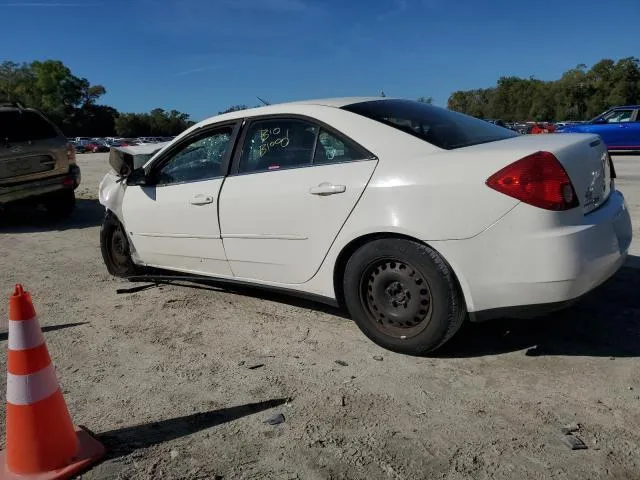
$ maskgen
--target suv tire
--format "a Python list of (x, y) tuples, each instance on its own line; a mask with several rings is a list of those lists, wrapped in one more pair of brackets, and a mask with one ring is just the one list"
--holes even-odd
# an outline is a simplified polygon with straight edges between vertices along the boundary
[(49, 216), (55, 220), (61, 220), (69, 217), (75, 208), (76, 202), (74, 191), (70, 189), (66, 190), (62, 190), (53, 194), (48, 195), (45, 201), (43, 202)]

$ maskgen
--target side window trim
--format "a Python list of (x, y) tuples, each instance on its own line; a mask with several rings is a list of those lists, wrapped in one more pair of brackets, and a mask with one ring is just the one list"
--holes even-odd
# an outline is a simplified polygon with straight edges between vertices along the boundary
[[(318, 128), (318, 132), (314, 144), (314, 151), (311, 164), (295, 168), (306, 168), (315, 166), (315, 148), (319, 139), (320, 130), (323, 130), (337, 137), (346, 144), (349, 144), (359, 151), (366, 155), (364, 158), (352, 161), (360, 161), (377, 160), (378, 157), (360, 144), (335, 128), (315, 118), (299, 114), (267, 114), (243, 119), (242, 130), (236, 143), (230, 167), (227, 176), (235, 176), (248, 175), (262, 173), (273, 173), (266, 171), (240, 173), (239, 168), (246, 137), (253, 123), (261, 121), (276, 120), (280, 119), (285, 120), (299, 120), (309, 123)], [(332, 165), (338, 163), (352, 163), (350, 162), (337, 162), (335, 163), (327, 163), (321, 165)]]
[[(156, 174), (158, 170), (164, 167), (183, 147), (213, 134), (215, 131), (230, 127), (232, 128), (231, 136), (229, 141), (230, 147), (225, 153), (221, 168), (222, 171), (220, 175), (206, 179), (211, 180), (226, 177), (229, 172), (229, 168), (234, 151), (237, 146), (237, 140), (243, 121), (236, 121), (210, 125), (207, 125), (192, 132), (188, 135), (172, 146), (160, 156), (153, 161), (145, 170), (147, 175), (152, 178)], [(174, 183), (163, 185), (156, 185), (154, 180), (153, 186), (160, 187), (180, 184)], [(182, 183), (194, 183), (192, 182), (179, 182)]]

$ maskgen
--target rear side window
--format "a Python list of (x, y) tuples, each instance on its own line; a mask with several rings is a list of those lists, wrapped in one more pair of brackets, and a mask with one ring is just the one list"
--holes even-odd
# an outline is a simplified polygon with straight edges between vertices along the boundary
[(367, 158), (368, 154), (355, 146), (335, 135), (323, 129), (321, 129), (317, 140), (313, 163), (314, 165), (318, 165), (334, 163), (350, 162)]
[(56, 129), (47, 121), (37, 113), (30, 111), (25, 111), (12, 110), (8, 111), (0, 112), (0, 141), (5, 142), (12, 143), (55, 138), (58, 136)]
[(415, 101), (390, 99), (391, 100), (376, 100), (352, 104), (341, 108), (380, 122), (426, 141), (440, 148), (447, 149), (454, 149), (511, 138), (518, 135), (517, 133), (495, 125), (486, 121), (441, 108)]

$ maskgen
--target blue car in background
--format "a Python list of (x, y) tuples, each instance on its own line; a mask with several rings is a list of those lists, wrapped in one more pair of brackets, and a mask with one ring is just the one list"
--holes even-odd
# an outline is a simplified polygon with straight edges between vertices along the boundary
[(614, 107), (590, 121), (586, 123), (566, 126), (557, 130), (556, 133), (592, 133), (600, 135), (609, 150), (634, 151), (640, 151), (640, 106), (637, 105), (633, 106), (624, 106)]

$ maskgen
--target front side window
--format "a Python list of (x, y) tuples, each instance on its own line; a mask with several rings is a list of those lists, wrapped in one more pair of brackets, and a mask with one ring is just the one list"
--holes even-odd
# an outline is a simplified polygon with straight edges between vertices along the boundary
[(604, 115), (603, 118), (607, 123), (618, 123), (629, 122), (631, 119), (633, 114), (633, 110), (614, 110)]
[(180, 148), (158, 171), (156, 175), (156, 185), (164, 185), (205, 180), (223, 176), (223, 164), (226, 153), (229, 148), (232, 134), (232, 127), (224, 127), (198, 137)]
[(342, 109), (361, 115), (412, 135), (443, 149), (454, 149), (516, 137), (517, 133), (495, 125), (489, 122), (455, 112), (419, 102), (397, 99), (389, 100), (375, 100), (346, 105)]
[(239, 173), (246, 173), (286, 169), (311, 165), (319, 127), (305, 121), (290, 119), (271, 119), (262, 121), (257, 121), (251, 124), (245, 138), (238, 169)]

